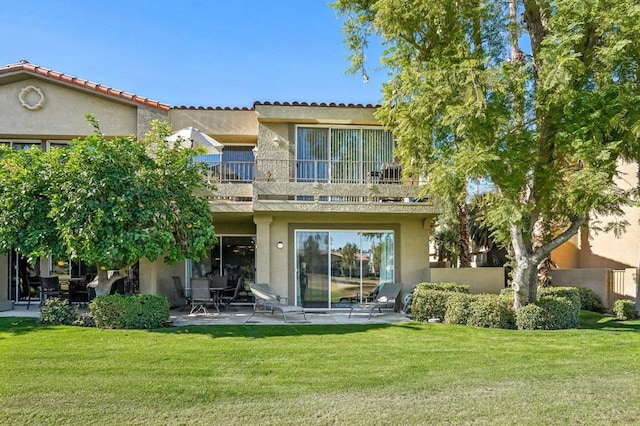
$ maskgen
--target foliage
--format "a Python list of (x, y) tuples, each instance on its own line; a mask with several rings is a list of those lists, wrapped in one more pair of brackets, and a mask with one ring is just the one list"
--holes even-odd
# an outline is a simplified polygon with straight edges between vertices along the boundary
[(69, 304), (68, 300), (55, 297), (56, 298), (49, 298), (42, 307), (40, 311), (40, 322), (44, 324), (63, 325), (73, 325), (78, 319), (78, 307), (74, 305)]
[[(446, 199), (463, 182), (486, 178), (495, 187), (485, 219), (497, 241), (511, 247), (513, 258), (514, 307), (536, 300), (537, 267), (551, 251), (572, 237), (588, 217), (593, 228), (600, 217), (613, 217), (602, 229), (620, 231), (626, 223), (618, 218), (634, 199), (634, 190), (617, 187), (619, 160), (640, 160), (640, 95), (637, 71), (640, 66), (640, 7), (635, 0), (567, 0), (560, 2), (545, 2), (509, 0), (446, 2), (435, 0), (339, 0), (333, 5), (345, 18), (346, 42), (352, 52), (352, 71), (364, 71), (366, 46), (372, 37), (379, 37), (385, 46), (381, 64), (389, 71), (389, 79), (383, 88), (384, 98), (376, 117), (393, 131), (405, 173), (426, 176), (425, 193)], [(535, 241), (540, 229), (550, 229), (551, 238)]]
[(550, 295), (543, 295), (532, 304), (519, 309), (516, 314), (516, 325), (518, 329), (534, 329), (553, 330), (575, 328), (578, 326), (579, 306), (577, 311), (575, 305), (570, 298)]
[(624, 299), (620, 299), (615, 301), (611, 311), (616, 315), (616, 319), (621, 320), (629, 320), (636, 319), (637, 314), (636, 313), (635, 303), (633, 301)]
[(446, 313), (448, 298), (456, 293), (450, 291), (434, 290), (416, 287), (414, 291), (413, 299), (411, 309), (413, 319), (417, 321), (425, 321), (431, 318), (437, 318), (444, 319)]
[(467, 325), (468, 318), (471, 316), (471, 304), (476, 296), (464, 293), (453, 293), (448, 298), (446, 304), (446, 310), (444, 318), (444, 322), (450, 324)]
[(447, 307), (447, 301), (449, 297), (456, 293), (468, 293), (469, 289), (468, 285), (453, 283), (433, 283), (426, 282), (415, 285), (411, 310), (413, 317), (416, 321), (424, 321), (430, 318), (437, 318), (444, 319)]
[(561, 316), (566, 319), (566, 327), (560, 327), (563, 328), (572, 328), (577, 327), (580, 310), (582, 305), (579, 290), (575, 287), (555, 287), (542, 287), (539, 291), (537, 303), (549, 296), (558, 297), (562, 297), (568, 300), (570, 304), (568, 311)]
[[(194, 163), (194, 158), (200, 151), (164, 141), (171, 131), (167, 124), (154, 121), (151, 130), (141, 142), (131, 137), (108, 138), (101, 134), (97, 121), (87, 116), (95, 131), (92, 135), (71, 141), (68, 148), (53, 148), (45, 153), (35, 148), (22, 151), (1, 151), (0, 163), (0, 251), (15, 249), (30, 258), (51, 254), (56, 258), (76, 258), (98, 266), (98, 270), (127, 268), (141, 258), (153, 260), (163, 255), (168, 263), (187, 258), (202, 258), (215, 243), (213, 220), (204, 197), (205, 190), (203, 165)], [(100, 272), (100, 283), (107, 275)]]
[(551, 329), (551, 320), (550, 316), (544, 308), (534, 303), (532, 303), (519, 309), (516, 313), (516, 327), (520, 330), (547, 330)]
[(466, 284), (461, 284), (454, 282), (440, 282), (436, 283), (432, 282), (424, 282), (416, 285), (416, 289), (417, 288), (425, 290), (427, 289), (434, 290), (449, 291), (454, 292), (469, 293), (470, 286)]
[(604, 307), (601, 297), (592, 290), (588, 288), (584, 287), (576, 287), (579, 293), (581, 305), (581, 309), (596, 312), (604, 312)]
[(515, 328), (515, 313), (512, 308), (508, 303), (506, 299), (497, 295), (485, 294), (475, 296), (470, 302), (469, 307), (470, 316), (467, 319), (467, 325), (471, 326), (487, 328), (495, 328), (510, 329)]
[(122, 295), (116, 294), (114, 295), (102, 295), (97, 297), (90, 303), (89, 308), (95, 320), (96, 326), (100, 328), (131, 329), (151, 329), (160, 328), (166, 326), (169, 318), (169, 304), (166, 296), (150, 295)]

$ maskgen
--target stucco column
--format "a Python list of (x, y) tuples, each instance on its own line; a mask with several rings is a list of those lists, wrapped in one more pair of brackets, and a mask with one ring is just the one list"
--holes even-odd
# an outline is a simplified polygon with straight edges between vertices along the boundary
[(273, 221), (273, 216), (262, 216), (260, 217), (254, 217), (254, 222), (256, 225), (256, 278), (255, 277), (256, 283), (269, 283), (271, 278), (270, 263), (270, 257), (271, 225)]
[(4, 254), (0, 254), (0, 311), (10, 310), (12, 307), (11, 301), (8, 298), (9, 291), (8, 272), (8, 255)]

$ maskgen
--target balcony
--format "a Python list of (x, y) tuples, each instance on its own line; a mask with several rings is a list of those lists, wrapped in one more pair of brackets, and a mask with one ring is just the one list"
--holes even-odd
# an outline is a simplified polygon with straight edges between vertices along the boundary
[(401, 169), (396, 163), (343, 161), (298, 160), (275, 160), (270, 159), (253, 162), (223, 162), (209, 169), (209, 181), (218, 189), (209, 197), (211, 210), (215, 212), (260, 211), (318, 212), (407, 213), (435, 213), (435, 208), (428, 200), (420, 199), (418, 182), (402, 176)]

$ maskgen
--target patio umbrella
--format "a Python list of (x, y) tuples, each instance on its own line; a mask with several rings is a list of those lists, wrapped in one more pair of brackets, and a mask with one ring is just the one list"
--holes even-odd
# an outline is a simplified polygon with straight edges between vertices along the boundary
[(189, 148), (200, 147), (204, 147), (207, 154), (221, 154), (223, 149), (223, 144), (222, 144), (213, 138), (205, 134), (193, 127), (188, 127), (175, 132), (165, 139), (169, 142), (176, 142), (180, 141), (181, 145)]

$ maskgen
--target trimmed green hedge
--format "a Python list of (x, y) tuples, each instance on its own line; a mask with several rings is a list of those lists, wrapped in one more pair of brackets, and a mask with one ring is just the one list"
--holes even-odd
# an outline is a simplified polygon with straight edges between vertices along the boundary
[(168, 299), (164, 296), (142, 294), (130, 295), (125, 295), (115, 294), (98, 296), (90, 303), (89, 308), (95, 320), (96, 326), (100, 328), (123, 329), (149, 329), (160, 328), (167, 325), (169, 318), (169, 304)]
[(446, 304), (446, 310), (444, 318), (444, 322), (450, 324), (467, 325), (467, 320), (471, 315), (471, 303), (476, 296), (474, 295), (462, 293), (452, 293), (448, 298)]
[(617, 320), (628, 320), (635, 319), (636, 315), (635, 302), (630, 300), (620, 299), (615, 302), (612, 308), (612, 312), (616, 315)]
[(417, 321), (425, 321), (431, 318), (439, 318), (444, 320), (447, 308), (447, 300), (453, 295), (459, 293), (468, 293), (469, 289), (468, 285), (453, 283), (425, 283), (416, 284), (413, 295), (412, 308), (413, 318)]
[(578, 324), (579, 306), (576, 310), (575, 302), (565, 297), (549, 295), (544, 295), (533, 303), (520, 308), (516, 314), (516, 325), (518, 329), (535, 330), (535, 329), (550, 330), (577, 328)]
[(492, 294), (481, 294), (473, 298), (469, 305), (470, 315), (467, 319), (467, 325), (471, 326), (487, 328), (496, 328), (511, 329), (515, 328), (515, 315), (512, 306), (508, 305), (507, 298)]
[(576, 287), (579, 293), (581, 302), (581, 309), (596, 312), (604, 312), (604, 305), (601, 298), (592, 290), (588, 288), (582, 287)]
[(565, 312), (556, 311), (559, 307), (552, 303), (548, 308), (548, 310), (552, 311), (556, 318), (557, 324), (555, 324), (559, 329), (570, 328), (578, 328), (580, 310), (582, 305), (581, 302), (580, 291), (575, 287), (543, 287), (538, 290), (538, 300), (536, 300), (536, 304), (545, 307), (539, 302), (545, 303), (544, 301), (548, 296), (565, 298), (570, 304), (569, 309)]

